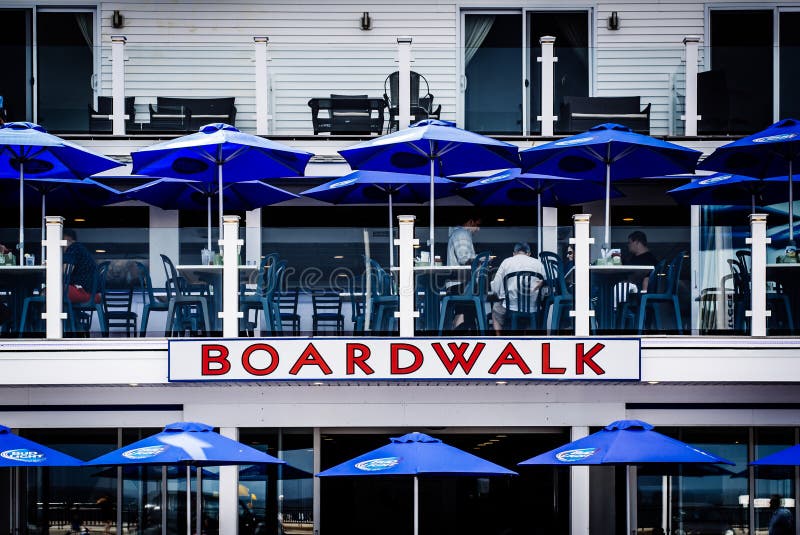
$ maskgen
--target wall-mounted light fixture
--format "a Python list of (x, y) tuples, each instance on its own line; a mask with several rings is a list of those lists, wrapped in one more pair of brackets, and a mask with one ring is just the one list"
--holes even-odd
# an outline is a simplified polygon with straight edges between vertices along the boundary
[(619, 19), (617, 11), (613, 11), (608, 18), (607, 23), (607, 28), (610, 30), (619, 30)]
[(371, 26), (371, 21), (372, 23), (370, 16), (368, 12), (363, 12), (361, 17), (360, 20), (360, 26), (361, 30), (367, 31), (372, 29)]
[(124, 18), (122, 14), (121, 14), (119, 10), (114, 10), (112, 16), (111, 20), (113, 28), (118, 29), (123, 27), (124, 23)]

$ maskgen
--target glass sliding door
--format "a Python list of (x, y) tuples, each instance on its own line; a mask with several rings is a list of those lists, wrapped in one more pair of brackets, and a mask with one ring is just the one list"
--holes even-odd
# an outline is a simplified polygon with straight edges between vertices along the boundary
[(0, 9), (0, 18), (3, 22), (3, 30), (0, 34), (0, 55), (3, 59), (3, 76), (0, 76), (0, 96), (3, 102), (0, 107), (5, 108), (8, 121), (24, 121), (32, 119), (32, 88), (33, 78), (31, 45), (32, 41), (32, 11), (25, 9)]
[(465, 129), (486, 134), (522, 134), (522, 14), (466, 13), (464, 17), (464, 81)]
[[(529, 67), (532, 82), (529, 87), (530, 103), (529, 124), (533, 133), (541, 133), (541, 124), (537, 117), (541, 116), (541, 65), (537, 60), (541, 55), (540, 37), (545, 36), (555, 36), (554, 54), (558, 59), (554, 66), (554, 108), (553, 113), (557, 115), (563, 96), (588, 96), (590, 71), (589, 52), (589, 11), (582, 11), (540, 11), (528, 12), (528, 38), (531, 50)], [(563, 130), (557, 121), (554, 129), (557, 133)]]
[(88, 110), (93, 101), (93, 87), (95, 67), (94, 40), (95, 36), (94, 23), (95, 16), (93, 10), (37, 10), (36, 24), (37, 54), (37, 121), (48, 130), (57, 132), (88, 131)]

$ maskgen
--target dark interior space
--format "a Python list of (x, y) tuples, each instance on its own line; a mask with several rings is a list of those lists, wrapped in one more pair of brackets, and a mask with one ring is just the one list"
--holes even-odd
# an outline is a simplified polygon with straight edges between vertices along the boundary
[(30, 10), (0, 9), (0, 18), (3, 22), (3, 30), (0, 34), (0, 55), (3, 59), (3, 74), (0, 78), (0, 94), (3, 98), (3, 106), (6, 110), (7, 121), (23, 121), (27, 119), (26, 114), (28, 94), (27, 65), (26, 52), (30, 31)]

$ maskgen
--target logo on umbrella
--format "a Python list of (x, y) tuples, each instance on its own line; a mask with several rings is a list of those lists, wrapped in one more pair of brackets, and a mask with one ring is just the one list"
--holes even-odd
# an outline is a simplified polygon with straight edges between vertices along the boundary
[(372, 472), (386, 470), (395, 466), (400, 463), (400, 458), (396, 457), (388, 457), (384, 458), (380, 458), (363, 461), (355, 464), (355, 468), (364, 471)]
[(557, 459), (562, 462), (576, 462), (587, 458), (593, 455), (600, 450), (597, 448), (583, 448), (579, 449), (567, 450), (556, 454)]
[(329, 189), (333, 189), (343, 187), (351, 184), (357, 181), (359, 179), (355, 178), (349, 178), (351, 179), (344, 180), (330, 184)]
[(751, 140), (755, 143), (764, 143), (785, 141), (796, 137), (797, 133), (787, 133), (785, 134), (779, 134), (757, 138)]
[(502, 173), (497, 175), (485, 178), (480, 180), (479, 183), (482, 184), (487, 184), (502, 180), (504, 180), (510, 177), (510, 173)]
[(704, 185), (711, 184), (728, 180), (733, 177), (731, 176), (733, 175), (723, 175), (715, 177), (709, 178), (699, 181), (699, 184)]
[(150, 446), (132, 449), (122, 453), (123, 457), (134, 460), (144, 459), (156, 456), (166, 450), (168, 446), (156, 445), (158, 446)]
[(594, 136), (588, 136), (584, 137), (572, 139), (568, 139), (556, 142), (554, 145), (559, 146), (565, 146), (579, 144), (583, 143), (588, 142), (594, 139)]
[(22, 449), (5, 450), (7, 451), (0, 452), (0, 457), (14, 461), (18, 461), (30, 463), (38, 463), (46, 461), (46, 456), (38, 451), (21, 448)]

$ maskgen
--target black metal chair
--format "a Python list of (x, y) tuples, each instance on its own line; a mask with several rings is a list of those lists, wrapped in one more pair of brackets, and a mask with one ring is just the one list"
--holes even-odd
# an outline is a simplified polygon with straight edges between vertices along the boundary
[(275, 297), (278, 287), (278, 267), (281, 262), (277, 253), (270, 253), (262, 258), (256, 274), (256, 289), (254, 293), (247, 294), (244, 288), (240, 288), (240, 306), (243, 314), (242, 329), (249, 334), (254, 333), (258, 318), (251, 319), (251, 312), (255, 311), (257, 316), (258, 311), (262, 311), (264, 315), (264, 330), (269, 334), (274, 334), (281, 331), (279, 320), (279, 311)]
[(507, 312), (507, 317), (510, 321), (510, 331), (519, 331), (521, 321), (525, 323), (528, 330), (535, 330), (538, 326), (538, 301), (539, 289), (544, 278), (542, 274), (532, 271), (519, 271), (506, 274), (503, 281), (505, 300), (504, 305)]
[[(41, 315), (45, 310), (46, 297), (43, 291), (37, 295), (29, 296), (24, 299), (21, 316), (18, 329), (20, 333), (33, 332), (45, 329), (40, 319), (29, 322), (33, 324), (29, 326), (28, 313), (34, 314), (34, 310), (38, 309)], [(73, 263), (68, 262), (63, 264), (62, 282), (63, 284), (63, 309), (66, 314), (66, 318), (63, 322), (63, 329), (67, 332), (76, 332), (75, 318), (70, 301), (68, 299), (68, 290), (70, 278), (75, 267)]]
[[(542, 314), (545, 319), (542, 323), (550, 333), (558, 332), (564, 318), (568, 318), (569, 311), (573, 305), (573, 294), (566, 280), (566, 275), (563, 261), (558, 254), (546, 251), (539, 252), (539, 258), (545, 269), (545, 284), (547, 288), (547, 296), (542, 301)], [(549, 315), (549, 325), (544, 325), (547, 321)]]
[(186, 279), (178, 275), (177, 270), (169, 257), (160, 254), (166, 275), (165, 287), (167, 295), (168, 306), (165, 336), (173, 336), (188, 331), (192, 333), (201, 331), (207, 335), (211, 329), (209, 318), (209, 307), (207, 299), (204, 295), (192, 293), (192, 287), (187, 283)]
[(122, 288), (110, 288), (108, 284), (108, 276), (111, 264), (105, 261), (98, 270), (104, 315), (103, 336), (109, 336), (111, 328), (120, 328), (125, 329), (126, 337), (137, 336), (137, 322), (138, 316), (136, 312), (132, 310), (132, 305), (134, 290), (132, 284)]
[(145, 337), (150, 313), (153, 312), (168, 312), (169, 308), (169, 303), (167, 299), (161, 300), (156, 297), (151, 277), (148, 268), (142, 263), (137, 261), (135, 264), (138, 270), (139, 284), (139, 290), (142, 294), (143, 305), (139, 336)]
[(312, 305), (313, 309), (312, 320), (313, 335), (322, 334), (324, 327), (333, 327), (336, 335), (342, 335), (344, 332), (344, 315), (342, 312), (342, 301), (339, 292), (334, 290), (321, 290), (312, 293)]
[(486, 300), (489, 286), (488, 273), (490, 252), (484, 252), (477, 255), (471, 265), (470, 278), (462, 294), (445, 296), (441, 303), (441, 311), (439, 321), (439, 335), (443, 335), (445, 323), (452, 322), (458, 304), (464, 304), (474, 308), (476, 320), (476, 327), (478, 334), (482, 335), (486, 333), (487, 325)]
[[(433, 106), (434, 97), (431, 93), (427, 78), (414, 71), (410, 71), (410, 113), (414, 118), (414, 122), (425, 119), (440, 119), (441, 105)], [(384, 83), (384, 96), (389, 112), (389, 117), (387, 129), (387, 133), (396, 130), (398, 125), (397, 117), (399, 113), (399, 70), (388, 75)]]

